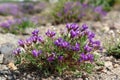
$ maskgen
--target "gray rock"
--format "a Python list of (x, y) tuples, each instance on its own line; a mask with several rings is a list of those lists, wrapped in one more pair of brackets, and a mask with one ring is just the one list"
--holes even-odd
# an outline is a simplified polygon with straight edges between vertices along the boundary
[(34, 28), (26, 28), (25, 31), (25, 33), (30, 35), (32, 32), (33, 30), (34, 32)]
[(0, 63), (3, 63), (3, 60), (4, 54), (0, 54)]
[(13, 76), (11, 75), (10, 75), (6, 77), (8, 78), (6, 79), (10, 80), (14, 80)]
[(0, 53), (5, 55), (4, 56), (3, 59), (4, 57), (3, 62), (5, 64), (6, 64), (10, 62), (13, 62), (14, 60), (14, 55), (12, 53), (15, 48), (15, 45), (10, 43), (5, 43), (1, 45), (0, 49)]
[(4, 77), (0, 77), (0, 80), (6, 80), (6, 78)]
[(1, 74), (5, 73), (8, 69), (9, 68), (5, 65), (1, 65), (0, 63), (0, 74)]
[(18, 40), (18, 37), (13, 34), (9, 33), (5, 34), (1, 34), (0, 32), (0, 45), (4, 43), (8, 43), (8, 42), (13, 44), (17, 44)]
[(30, 74), (28, 74), (27, 77), (27, 79), (32, 80), (32, 78)]

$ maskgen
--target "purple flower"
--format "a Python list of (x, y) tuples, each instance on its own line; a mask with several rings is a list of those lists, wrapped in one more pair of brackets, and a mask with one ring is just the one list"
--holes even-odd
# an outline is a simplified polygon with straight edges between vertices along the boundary
[(28, 47), (29, 46), (32, 44), (33, 40), (31, 37), (27, 39), (26, 39), (25, 43)]
[(80, 31), (76, 31), (72, 30), (70, 32), (70, 37), (73, 38), (77, 36), (78, 36), (79, 32)]
[(63, 56), (59, 55), (61, 56), (58, 56), (58, 60), (62, 61), (63, 60)]
[(39, 54), (37, 50), (32, 50), (32, 54), (34, 57), (38, 57)]
[(88, 56), (86, 54), (82, 53), (80, 55), (80, 61), (79, 59), (80, 62), (85, 61), (89, 60), (88, 59)]
[(71, 25), (72, 24), (68, 23), (67, 22), (66, 27), (68, 30), (69, 31), (72, 29)]
[(4, 22), (0, 24), (1, 27), (6, 28), (10, 28), (11, 25), (7, 22)]
[(93, 44), (97, 44), (95, 45), (100, 46), (100, 41), (94, 41)]
[(101, 53), (103, 51), (103, 47), (99, 46), (101, 47), (99, 49)]
[(84, 61), (88, 61), (92, 62), (94, 59), (94, 55), (89, 53), (88, 54), (82, 53), (80, 55), (80, 59), (79, 60), (80, 62)]
[(20, 19), (14, 19), (14, 22), (18, 24), (21, 24), (22, 22), (22, 20)]
[(25, 42), (23, 40), (19, 40), (18, 42), (19, 46), (24, 47), (25, 46)]
[(31, 37), (31, 42), (32, 40), (35, 44), (37, 42), (38, 38), (38, 36), (31, 36), (30, 39)]
[(42, 50), (39, 50), (38, 53), (39, 55), (42, 54)]
[(106, 16), (106, 12), (104, 11), (103, 10), (102, 6), (98, 6), (94, 9), (94, 13), (95, 12), (103, 16)]
[(35, 23), (36, 25), (38, 22), (38, 16), (32, 16), (34, 17), (30, 18), (30, 21)]
[(62, 14), (59, 12), (57, 14), (58, 17), (61, 17)]
[(17, 55), (22, 51), (20, 50), (22, 49), (18, 48), (12, 52), (14, 53), (13, 54)]
[(48, 30), (46, 33), (47, 36), (52, 38), (53, 37), (54, 37), (56, 33), (52, 31)]
[(50, 62), (54, 60), (54, 58), (55, 57), (51, 56), (46, 59)]
[(102, 16), (106, 16), (107, 14), (107, 12), (103, 11), (101, 13)]
[(78, 26), (76, 23), (72, 23), (74, 24), (71, 24), (72, 29), (75, 31), (79, 28), (79, 24)]
[(87, 8), (88, 6), (88, 4), (83, 3), (82, 6), (83, 8)]
[(92, 47), (96, 48), (100, 48), (100, 41), (92, 41), (91, 46), (92, 44)]
[(96, 35), (92, 32), (89, 32), (88, 35), (89, 40), (92, 40), (95, 36)]
[(65, 27), (69, 30), (68, 31), (72, 30), (76, 31), (79, 27), (80, 26), (75, 23), (71, 23), (73, 24), (69, 23), (65, 25), (67, 26)]
[(85, 24), (82, 25), (82, 30), (80, 31), (84, 31), (89, 28), (88, 27), (86, 24)]
[(55, 53), (53, 53), (46, 59), (50, 62), (53, 61), (55, 58)]
[(95, 12), (100, 13), (102, 10), (102, 6), (97, 6), (94, 10)]
[(59, 39), (55, 40), (54, 44), (58, 46), (60, 46), (63, 41), (63, 39), (61, 38), (57, 38)]
[(68, 14), (69, 10), (67, 8), (65, 9), (64, 7), (64, 14)]
[(92, 47), (91, 47), (87, 45), (85, 45), (84, 50), (86, 52), (91, 52), (92, 51)]
[(67, 41), (65, 41), (61, 43), (61, 47), (66, 48), (70, 45), (69, 44)]
[(64, 5), (64, 14), (67, 14), (69, 11), (70, 13), (70, 10), (74, 7), (70, 5), (75, 4), (72, 2), (66, 2)]
[(89, 53), (88, 55), (87, 53), (87, 56), (91, 63), (94, 59), (94, 55)]
[(33, 31), (32, 34), (34, 36), (38, 36), (39, 30), (37, 30), (37, 29)]
[(44, 39), (40, 36), (37, 38), (39, 42), (44, 42)]
[(70, 44), (68, 43), (70, 42), (65, 41), (61, 38), (57, 38), (59, 39), (55, 40), (54, 44), (63, 48), (68, 48)]
[(9, 25), (13, 25), (14, 23), (14, 21), (12, 20), (7, 20), (7, 22)]
[(75, 46), (72, 46), (72, 50), (75, 51), (79, 51), (80, 49), (80, 44), (78, 43), (76, 43)]

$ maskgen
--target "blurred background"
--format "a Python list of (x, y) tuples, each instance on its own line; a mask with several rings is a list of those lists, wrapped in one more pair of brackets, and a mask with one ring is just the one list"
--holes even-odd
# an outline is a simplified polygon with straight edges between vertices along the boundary
[(0, 0), (0, 27), (2, 30), (0, 31), (4, 33), (9, 32), (17, 34), (22, 32), (28, 27), (33, 27), (42, 25), (46, 25), (49, 23), (52, 25), (56, 25), (69, 23), (74, 22), (78, 23), (84, 21), (102, 21), (103, 19), (107, 14), (108, 13), (113, 10), (120, 11), (120, 0)]

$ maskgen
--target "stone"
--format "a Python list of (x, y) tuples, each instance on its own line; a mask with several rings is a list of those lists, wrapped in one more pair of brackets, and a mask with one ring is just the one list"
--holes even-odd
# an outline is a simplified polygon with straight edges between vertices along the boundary
[(103, 31), (106, 32), (107, 32), (111, 29), (107, 26), (105, 26), (104, 28), (103, 26)]
[(105, 64), (105, 67), (111, 70), (113, 67), (112, 62), (108, 61), (107, 61), (103, 64)]
[(8, 43), (17, 44), (18, 40), (18, 37), (13, 34), (9, 33), (5, 34), (1, 34), (0, 32), (0, 45), (5, 44), (3, 43)]
[(13, 64), (15, 63), (10, 62), (8, 65), (8, 67), (12, 70), (17, 70), (17, 67)]
[(29, 73), (27, 76), (28, 79), (32, 79), (32, 78)]
[(25, 31), (25, 33), (30, 35), (32, 32), (33, 30), (34, 32), (34, 28), (26, 28)]
[(3, 61), (4, 54), (0, 54), (0, 64), (4, 62)]
[(15, 49), (15, 45), (11, 43), (5, 43), (1, 45), (0, 49), (0, 53), (3, 54), (4, 54), (3, 61), (4, 64), (8, 64), (10, 62), (14, 62), (14, 55), (12, 54), (14, 49)]
[(6, 80), (6, 78), (4, 77), (0, 77), (0, 80)]
[(8, 70), (8, 67), (5, 65), (1, 65), (0, 63), (0, 71), (7, 70)]
[(119, 67), (119, 64), (114, 64), (113, 67), (115, 68)]
[(56, 80), (63, 80), (59, 77), (57, 77)]
[(105, 57), (105, 61), (111, 61), (113, 58), (113, 56), (109, 56), (111, 57)]
[[(77, 78), (79, 79), (75, 79), (78, 80), (84, 80), (81, 78)], [(92, 80), (92, 79), (91, 78), (91, 80)]]
[(120, 59), (114, 59), (113, 61), (115, 64), (119, 64), (120, 66)]
[(103, 69), (102, 72), (107, 73), (107, 70), (105, 69)]
[(25, 76), (28, 74), (26, 73), (22, 74)]
[(7, 76), (7, 80), (13, 80), (14, 79), (12, 75), (8, 75), (10, 76)]

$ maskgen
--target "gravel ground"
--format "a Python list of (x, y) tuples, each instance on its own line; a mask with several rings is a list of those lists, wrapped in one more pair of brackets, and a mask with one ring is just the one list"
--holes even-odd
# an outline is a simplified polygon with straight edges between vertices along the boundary
[[(10, 56), (14, 56), (9, 54), (13, 52), (11, 52), (17, 45), (17, 43), (18, 39), (22, 38), (23, 39), (29, 36), (27, 35), (15, 35), (10, 33), (4, 34), (0, 33), (0, 80), (120, 80), (120, 59), (115, 59), (114, 57), (110, 56), (106, 56), (104, 52), (101, 55), (100, 53), (101, 59), (105, 64), (105, 65), (101, 67), (99, 66), (98, 65), (93, 73), (94, 74), (89, 75), (89, 77), (83, 78), (85, 79), (81, 78), (73, 79), (68, 77), (64, 78), (51, 76), (47, 78), (42, 78), (39, 72), (37, 71), (31, 71), (33, 72), (27, 71), (11, 70), (10, 65), (7, 65), (11, 62), (14, 62), (13, 58)], [(106, 45), (105, 42), (107, 38), (108, 40), (111, 36), (116, 38), (117, 40), (117, 37), (119, 42), (120, 23), (120, 11), (110, 11), (107, 16), (101, 21), (96, 21), (98, 22), (92, 21), (84, 21), (78, 24), (80, 24), (80, 25), (84, 23), (88, 24), (92, 30), (96, 33), (96, 38), (101, 40), (102, 44), (105, 45)], [(64, 29), (65, 25), (66, 24), (62, 24), (54, 26), (53, 26), (49, 23), (45, 26), (38, 27), (39, 31), (40, 29), (40, 33), (43, 37), (45, 34), (43, 33), (47, 31), (47, 29), (51, 29), (55, 31), (59, 32), (60, 29)], [(28, 28), (27, 30), (26, 28), (26, 33), (30, 34), (34, 29), (32, 28)], [(13, 63), (12, 66), (16, 69)], [(10, 61), (5, 61), (7, 59)], [(113, 41), (115, 40), (110, 40)], [(111, 43), (113, 43), (112, 41)]]

